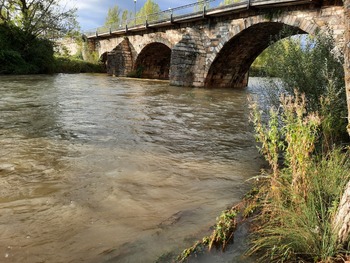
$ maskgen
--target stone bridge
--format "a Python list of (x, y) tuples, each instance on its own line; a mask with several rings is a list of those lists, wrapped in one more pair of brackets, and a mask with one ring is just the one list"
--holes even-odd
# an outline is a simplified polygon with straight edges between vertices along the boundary
[(293, 32), (293, 34), (314, 34), (321, 32), (333, 34), (339, 49), (344, 48), (344, 13), (342, 2), (329, 1), (281, 0), (251, 0), (247, 2), (240, 2), (232, 5), (210, 9), (176, 18), (170, 15), (168, 19), (152, 22), (147, 21), (143, 24), (128, 28), (127, 26), (112, 31), (90, 34), (86, 38), (90, 51), (97, 51), (106, 64), (107, 73), (117, 76), (127, 76), (136, 75), (142, 78), (161, 79), (170, 79), (170, 85), (204, 87), (243, 87), (247, 85), (249, 68), (258, 55), (271, 44), (272, 39), (286, 32)]

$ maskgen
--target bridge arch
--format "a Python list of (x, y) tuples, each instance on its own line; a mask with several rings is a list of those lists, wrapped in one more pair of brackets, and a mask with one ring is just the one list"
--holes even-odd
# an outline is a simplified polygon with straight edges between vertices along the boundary
[(134, 70), (141, 78), (158, 79), (169, 79), (170, 64), (171, 56), (171, 48), (167, 45), (163, 43), (159, 42), (153, 42), (144, 46), (140, 53), (138, 55), (135, 62)]
[(290, 16), (286, 16), (279, 19), (274, 19), (268, 20), (260, 16), (253, 19), (245, 19), (243, 27), (236, 26), (233, 30), (222, 39), (215, 49), (217, 52), (211, 54), (207, 60), (207, 72), (204, 84), (205, 87), (217, 87), (221, 88), (234, 87), (244, 87), (247, 85), (249, 68), (259, 54), (271, 44), (271, 40), (279, 35), (283, 36), (286, 27), (288, 33), (297, 34), (315, 34), (318, 26), (310, 21), (304, 22), (300, 21), (297, 17)]

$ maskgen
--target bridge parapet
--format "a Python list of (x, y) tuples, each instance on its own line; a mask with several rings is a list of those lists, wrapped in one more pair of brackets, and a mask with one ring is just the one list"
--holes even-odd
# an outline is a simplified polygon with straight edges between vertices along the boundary
[(261, 9), (302, 5), (313, 3), (318, 4), (320, 0), (240, 0), (232, 4), (223, 5), (210, 8), (206, 8), (211, 2), (215, 2), (217, 0), (207, 0), (189, 4), (182, 6), (147, 15), (148, 16), (138, 16), (131, 18), (120, 24), (115, 24), (110, 27), (103, 26), (85, 31), (83, 34), (88, 38), (107, 37), (113, 35), (127, 34), (129, 31), (135, 32), (147, 29), (163, 27), (174, 24), (183, 23), (199, 20), (210, 17), (215, 17), (235, 13), (239, 13), (251, 9)]

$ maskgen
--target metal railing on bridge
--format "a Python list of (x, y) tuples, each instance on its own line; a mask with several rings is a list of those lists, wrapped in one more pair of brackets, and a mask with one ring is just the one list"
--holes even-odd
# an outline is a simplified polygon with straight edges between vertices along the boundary
[(202, 13), (204, 8), (208, 8), (210, 3), (217, 0), (205, 0), (203, 1), (189, 4), (182, 6), (167, 9), (157, 13), (150, 14), (146, 16), (138, 16), (130, 18), (126, 20), (119, 24), (115, 24), (110, 26), (103, 26), (85, 31), (84, 33), (87, 37), (91, 37), (104, 34), (108, 34), (113, 32), (122, 31), (148, 25), (153, 23), (172, 22), (176, 18), (190, 14)]
[[(315, 0), (238, 0), (231, 4), (222, 5), (222, 0), (204, 0), (201, 1), (174, 8), (170, 8), (161, 12), (150, 14), (146, 16), (137, 16), (128, 19), (119, 24), (115, 24), (110, 26), (103, 26), (85, 31), (83, 33), (86, 37), (91, 38), (99, 36), (107, 36), (113, 34), (123, 33), (129, 30), (143, 30), (143, 29), (161, 24), (171, 24), (180, 21), (189, 20), (192, 18), (204, 17), (208, 15), (224, 13), (229, 11), (233, 12), (247, 9), (251, 6), (265, 5), (270, 3), (274, 4), (299, 3), (308, 3)], [(214, 2), (215, 6), (211, 7)]]

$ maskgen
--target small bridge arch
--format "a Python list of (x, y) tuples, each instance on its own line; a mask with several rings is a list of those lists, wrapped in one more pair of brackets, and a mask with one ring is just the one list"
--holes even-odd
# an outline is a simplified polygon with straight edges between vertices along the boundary
[(158, 79), (169, 79), (169, 75), (171, 56), (171, 45), (165, 41), (160, 42), (153, 42), (145, 44), (137, 57), (135, 63), (134, 70), (141, 78)]

